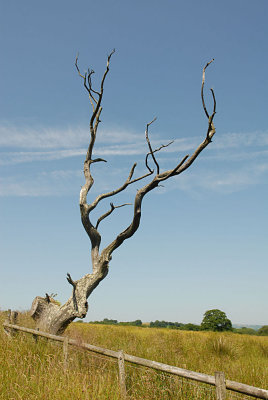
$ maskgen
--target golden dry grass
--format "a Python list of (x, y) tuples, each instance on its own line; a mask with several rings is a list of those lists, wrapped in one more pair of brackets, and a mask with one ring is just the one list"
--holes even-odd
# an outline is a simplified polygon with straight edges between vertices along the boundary
[[(268, 388), (268, 338), (227, 333), (199, 332), (191, 332), (174, 330), (125, 326), (110, 326), (73, 323), (67, 330), (66, 335), (96, 345), (116, 350), (122, 349), (127, 353), (176, 366), (213, 375), (215, 371), (224, 371), (227, 379), (233, 380), (264, 388)], [(68, 365), (67, 371), (63, 372), (63, 362), (62, 345), (41, 339), (36, 344), (31, 335), (19, 333), (14, 339), (8, 338), (1, 329), (0, 338), (0, 399), (6, 400), (21, 399), (25, 400), (42, 399), (50, 400), (87, 399), (107, 400), (119, 399), (118, 372), (116, 359), (108, 361), (103, 357), (90, 354), (78, 348), (69, 348)], [(200, 399), (204, 400), (215, 399), (215, 390), (213, 386), (202, 385), (140, 367), (127, 364), (126, 368), (128, 395), (130, 400), (169, 399)], [(33, 326), (27, 314), (19, 314), (19, 325)], [(228, 398), (236, 398), (230, 394)]]

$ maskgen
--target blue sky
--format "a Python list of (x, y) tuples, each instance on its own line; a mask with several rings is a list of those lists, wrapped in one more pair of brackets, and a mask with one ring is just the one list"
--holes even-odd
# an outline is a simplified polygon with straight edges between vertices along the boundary
[[(203, 313), (210, 308), (222, 309), (233, 322), (249, 324), (267, 324), (267, 183), (268, 167), (267, 70), (268, 4), (266, 0), (248, 1), (145, 1), (111, 0), (97, 1), (21, 1), (9, 2), (1, 2), (0, 11), (0, 72), (0, 165), (1, 277), (0, 308), (29, 309), (34, 296), (54, 292), (62, 302), (69, 297), (71, 289), (65, 277), (68, 271), (75, 280), (90, 271), (90, 244), (80, 222), (78, 202), (80, 187), (84, 183), (82, 168), (89, 132), (90, 104), (74, 66), (75, 55), (79, 52), (79, 67), (83, 72), (89, 67), (95, 70), (94, 82), (96, 88), (105, 68), (107, 53), (116, 48), (105, 88), (102, 117), (95, 154), (104, 157), (108, 162), (94, 165), (95, 185), (90, 198), (94, 198), (98, 193), (115, 188), (125, 180), (133, 163), (138, 162), (138, 172), (145, 172), (144, 155), (147, 150), (144, 136), (145, 124), (157, 115), (157, 121), (149, 128), (153, 146), (175, 139), (175, 143), (157, 156), (162, 170), (172, 168), (184, 155), (192, 152), (205, 136), (207, 123), (201, 104), (200, 91), (203, 66), (214, 56), (215, 61), (207, 70), (206, 92), (208, 107), (212, 105), (208, 89), (214, 87), (217, 101), (216, 134), (213, 141), (191, 168), (145, 198), (140, 230), (114, 253), (108, 276), (91, 295), (87, 320), (108, 318), (149, 321), (157, 319), (201, 323)], [(123, 207), (101, 224), (104, 245), (129, 224), (132, 212), (131, 207)], [(133, 202), (138, 183), (114, 202)], [(99, 214), (109, 206), (105, 203)]]

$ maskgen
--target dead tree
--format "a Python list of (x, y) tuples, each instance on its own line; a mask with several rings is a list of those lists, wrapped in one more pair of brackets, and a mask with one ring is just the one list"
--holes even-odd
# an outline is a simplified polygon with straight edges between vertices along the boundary
[[(82, 78), (84, 87), (87, 92), (93, 110), (90, 121), (90, 140), (84, 163), (84, 171), (85, 183), (80, 190), (80, 210), (82, 223), (91, 243), (91, 252), (92, 272), (87, 274), (78, 280), (74, 281), (68, 272), (67, 279), (72, 287), (72, 295), (64, 305), (60, 305), (50, 296), (36, 297), (32, 303), (31, 314), (39, 329), (54, 334), (61, 334), (75, 318), (85, 318), (88, 310), (88, 298), (92, 292), (107, 275), (113, 252), (122, 245), (125, 240), (133, 236), (139, 227), (141, 218), (142, 203), (144, 196), (167, 180), (184, 172), (195, 160), (202, 151), (209, 145), (215, 133), (215, 129), (213, 121), (216, 111), (216, 102), (214, 92), (210, 88), (213, 100), (213, 110), (210, 116), (205, 104), (204, 95), (205, 71), (213, 60), (207, 63), (203, 69), (201, 96), (203, 108), (208, 121), (208, 127), (203, 141), (191, 155), (186, 155), (174, 168), (161, 172), (159, 163), (155, 154), (172, 143), (172, 142), (153, 149), (148, 135), (149, 127), (155, 120), (154, 119), (146, 125), (145, 136), (148, 146), (148, 152), (145, 156), (145, 162), (146, 172), (142, 176), (134, 177), (136, 162), (131, 168), (128, 176), (124, 183), (118, 188), (106, 193), (99, 194), (92, 203), (87, 203), (87, 196), (94, 183), (91, 169), (92, 163), (107, 162), (101, 158), (94, 158), (93, 152), (102, 110), (102, 104), (104, 89), (104, 84), (109, 70), (111, 58), (115, 51), (108, 56), (106, 69), (102, 78), (99, 90), (93, 90), (92, 81), (93, 69), (82, 75), (79, 69), (77, 57), (75, 64), (78, 74)], [(91, 213), (105, 199), (110, 198), (123, 191), (134, 183), (141, 181), (146, 178), (150, 181), (139, 189), (135, 196), (132, 220), (126, 229), (117, 235), (109, 245), (100, 252), (101, 235), (98, 229), (100, 223), (116, 209), (125, 205), (114, 205), (111, 201), (109, 210), (99, 217), (96, 224), (92, 224)], [(149, 158), (154, 166), (153, 170), (149, 165)]]

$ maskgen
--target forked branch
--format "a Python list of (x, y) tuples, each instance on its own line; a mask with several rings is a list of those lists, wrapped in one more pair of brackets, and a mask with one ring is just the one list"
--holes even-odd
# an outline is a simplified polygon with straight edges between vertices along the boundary
[(203, 108), (208, 119), (208, 128), (206, 136), (203, 142), (199, 145), (191, 156), (187, 155), (172, 169), (161, 173), (159, 165), (153, 153), (167, 146), (161, 146), (159, 149), (153, 150), (148, 135), (148, 128), (155, 120), (155, 119), (146, 125), (146, 129), (145, 134), (147, 143), (150, 151), (147, 155), (145, 161), (146, 166), (151, 175), (153, 171), (148, 164), (148, 157), (151, 155), (157, 170), (153, 179), (146, 185), (138, 191), (135, 197), (134, 210), (132, 221), (128, 227), (117, 236), (113, 242), (102, 251), (101, 256), (104, 259), (109, 260), (113, 251), (121, 245), (124, 241), (132, 236), (137, 230), (140, 224), (142, 201), (145, 195), (154, 189), (159, 186), (160, 182), (169, 179), (170, 177), (178, 175), (190, 167), (190, 166), (202, 151), (210, 143), (212, 138), (215, 133), (215, 128), (213, 123), (213, 119), (216, 113), (216, 101), (213, 89), (211, 89), (214, 105), (212, 114), (209, 115), (205, 104), (203, 90), (204, 90), (205, 76), (205, 71), (209, 64), (210, 65), (213, 60), (212, 60), (204, 66), (203, 72), (201, 90), (201, 95)]
[(119, 193), (123, 191), (130, 185), (147, 177), (151, 175), (152, 175), (153, 171), (150, 172), (132, 180), (133, 175), (137, 164), (135, 163), (132, 167), (131, 169), (128, 177), (122, 186), (112, 191), (105, 193), (99, 195), (89, 206), (89, 212), (90, 212), (97, 206), (100, 201), (106, 198), (114, 196)]
[(164, 148), (165, 148), (174, 143), (174, 140), (172, 140), (172, 141), (165, 145), (162, 144), (160, 147), (152, 151), (152, 154), (151, 152), (147, 153), (145, 160), (145, 164), (147, 168), (150, 172), (151, 173), (155, 172), (152, 170), (151, 169), (148, 164), (148, 158), (150, 155), (155, 153), (159, 151)]
[[(92, 70), (88, 69), (88, 73), (85, 73), (85, 75), (81, 74), (80, 70), (78, 66), (78, 60), (79, 54), (77, 54), (75, 61), (75, 66), (77, 70), (79, 75), (83, 80), (83, 84), (89, 95), (89, 99), (92, 106), (94, 112), (94, 107), (93, 100), (95, 104), (97, 104), (97, 100), (95, 98), (93, 94), (94, 93), (98, 94), (98, 92), (95, 92), (92, 87), (91, 79), (91, 75), (94, 74), (94, 70)], [(87, 83), (88, 81), (88, 85)]]
[[(140, 223), (142, 202), (145, 195), (160, 185), (164, 181), (183, 172), (190, 166), (205, 147), (210, 143), (215, 131), (213, 120), (216, 113), (216, 101), (213, 89), (211, 91), (214, 104), (212, 114), (209, 115), (204, 98), (205, 70), (211, 64), (213, 60), (207, 63), (203, 69), (201, 92), (202, 103), (205, 114), (208, 119), (208, 127), (205, 138), (201, 144), (196, 149), (191, 156), (189, 154), (183, 157), (179, 163), (171, 169), (160, 173), (160, 166), (154, 154), (174, 143), (172, 141), (153, 150), (149, 137), (149, 127), (157, 119), (155, 118), (146, 125), (145, 136), (149, 151), (145, 157), (145, 163), (146, 167), (149, 172), (136, 178), (133, 178), (137, 163), (133, 163), (128, 176), (124, 183), (118, 188), (108, 192), (98, 195), (91, 204), (87, 204), (86, 197), (94, 182), (90, 169), (92, 163), (98, 161), (106, 161), (102, 159), (92, 159), (92, 154), (95, 142), (100, 114), (102, 110), (101, 104), (104, 88), (104, 83), (109, 70), (109, 63), (114, 51), (112, 51), (107, 59), (107, 65), (101, 83), (99, 91), (93, 90), (91, 80), (93, 71), (89, 69), (87, 75), (81, 77), (87, 79), (86, 86), (90, 96), (96, 95), (97, 99), (94, 103), (94, 108), (90, 122), (90, 128), (91, 138), (84, 166), (84, 173), (86, 181), (85, 185), (81, 189), (80, 201), (82, 221), (85, 228), (90, 238), (92, 246), (92, 253), (93, 271), (103, 270), (103, 265), (108, 265), (112, 252), (135, 233), (138, 228)], [(131, 204), (125, 203), (116, 207), (111, 201), (109, 210), (99, 217), (95, 226), (93, 226), (90, 220), (90, 214), (98, 205), (103, 200), (116, 195), (124, 191), (129, 185), (149, 177), (153, 176), (150, 182), (138, 190), (135, 197), (133, 215), (132, 220), (128, 227), (123, 231), (99, 254), (99, 248), (101, 241), (101, 236), (98, 230), (100, 223), (110, 215), (115, 209)], [(149, 158), (151, 155), (155, 168), (155, 172), (149, 165)], [(73, 284), (72, 279), (68, 275), (68, 281)], [(76, 67), (81, 76), (78, 66)]]
[(111, 214), (115, 209), (123, 207), (127, 205), (131, 205), (131, 203), (126, 203), (118, 206), (114, 206), (114, 205), (111, 201), (110, 206), (111, 207), (109, 211), (108, 211), (99, 218), (96, 224), (96, 229), (98, 229), (98, 227), (101, 221), (103, 220)]
[[(202, 81), (201, 90), (201, 97), (204, 111), (207, 117), (208, 119), (209, 117), (209, 115), (206, 108), (204, 97), (204, 91), (205, 77), (205, 73), (206, 69), (214, 60), (214, 58), (206, 64), (203, 69)], [(215, 106), (215, 97), (213, 94), (214, 104)]]
[(202, 81), (201, 92), (201, 97), (204, 111), (208, 119), (208, 123), (207, 138), (210, 142), (215, 132), (215, 128), (213, 122), (214, 117), (216, 113), (216, 100), (214, 92), (212, 88), (210, 90), (212, 94), (213, 102), (213, 111), (211, 115), (209, 115), (209, 114), (206, 107), (204, 97), (204, 92), (205, 74), (206, 68), (215, 60), (213, 59), (207, 63), (203, 69)]
[[(148, 134), (148, 130), (149, 126), (157, 119), (156, 116), (153, 120), (146, 125), (145, 135), (146, 139), (149, 149), (150, 150), (149, 155), (151, 155), (154, 162), (156, 166), (157, 170), (157, 174), (159, 174), (160, 168), (158, 163), (154, 155), (155, 151), (153, 151), (151, 145)], [(153, 172), (149, 167), (146, 161), (146, 165), (150, 172)]]

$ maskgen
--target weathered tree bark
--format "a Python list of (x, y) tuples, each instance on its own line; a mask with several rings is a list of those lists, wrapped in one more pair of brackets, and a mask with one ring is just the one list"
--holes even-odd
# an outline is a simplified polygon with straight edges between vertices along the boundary
[[(203, 108), (208, 120), (208, 127), (205, 138), (191, 156), (187, 155), (172, 169), (161, 172), (155, 153), (172, 144), (172, 142), (153, 150), (149, 139), (148, 132), (149, 127), (156, 119), (147, 124), (145, 134), (148, 145), (149, 151), (145, 158), (145, 164), (148, 172), (138, 178), (133, 178), (136, 166), (136, 162), (132, 167), (128, 177), (123, 185), (112, 191), (98, 195), (91, 204), (87, 204), (87, 196), (95, 181), (91, 173), (91, 164), (99, 162), (107, 162), (102, 158), (93, 159), (93, 152), (102, 108), (101, 104), (104, 90), (104, 83), (109, 70), (110, 61), (114, 51), (108, 56), (106, 69), (102, 78), (99, 91), (93, 90), (91, 78), (94, 72), (90, 69), (85, 75), (81, 74), (76, 60), (75, 65), (79, 75), (83, 80), (84, 86), (88, 94), (93, 111), (90, 121), (90, 141), (84, 164), (84, 172), (85, 182), (80, 192), (80, 211), (82, 223), (91, 243), (92, 274), (87, 274), (77, 281), (73, 281), (68, 272), (67, 279), (73, 288), (72, 295), (64, 305), (60, 305), (48, 294), (44, 297), (36, 297), (32, 303), (31, 314), (39, 329), (54, 334), (61, 334), (75, 318), (84, 318), (88, 310), (87, 300), (92, 292), (107, 275), (113, 252), (127, 239), (134, 235), (139, 227), (141, 216), (142, 203), (144, 196), (164, 181), (185, 171), (212, 140), (215, 133), (213, 121), (216, 111), (216, 102), (214, 92), (211, 88), (214, 105), (212, 114), (210, 116), (205, 105), (203, 90), (205, 79), (205, 70), (213, 60), (206, 64), (203, 70), (201, 93)], [(122, 192), (130, 185), (151, 176), (150, 182), (137, 191), (134, 201), (134, 210), (132, 219), (129, 225), (123, 232), (119, 233), (113, 241), (100, 252), (101, 236), (98, 230), (99, 224), (116, 209), (129, 204), (115, 205), (110, 203), (111, 209), (98, 218), (96, 225), (91, 224), (90, 214), (98, 205), (101, 201)], [(150, 168), (148, 161), (151, 156), (156, 172)]]

